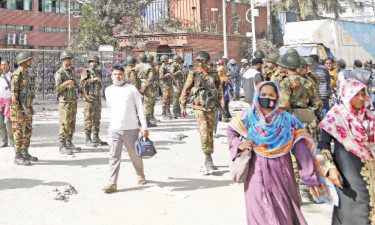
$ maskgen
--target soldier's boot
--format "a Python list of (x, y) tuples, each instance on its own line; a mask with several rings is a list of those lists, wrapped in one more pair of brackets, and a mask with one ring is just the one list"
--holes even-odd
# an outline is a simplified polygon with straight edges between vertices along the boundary
[(163, 119), (168, 119), (166, 112), (166, 110), (163, 110), (162, 115)]
[(91, 133), (85, 133), (86, 136), (85, 143), (87, 147), (97, 147), (97, 144), (94, 144), (91, 139)]
[(62, 141), (60, 142), (60, 146), (59, 150), (61, 154), (73, 155), (71, 154), (73, 154), (72, 150), (67, 148), (65, 139), (64, 141)]
[(181, 112), (181, 110), (179, 106), (176, 111), (177, 117), (182, 117)]
[(73, 141), (69, 140), (66, 142), (66, 147), (71, 150), (79, 151), (82, 149), (80, 147), (76, 147), (72, 142)]
[(93, 136), (92, 143), (95, 144), (105, 146), (103, 145), (108, 145), (108, 143), (103, 141), (99, 138), (98, 134), (93, 134)]
[(25, 160), (34, 162), (38, 161), (38, 158), (30, 155), (28, 152), (28, 149), (22, 149), (22, 156)]
[(14, 160), (14, 164), (19, 165), (25, 165), (23, 166), (31, 165), (30, 161), (29, 161), (24, 158), (23, 157), (21, 152), (16, 152), (15, 158)]
[(152, 120), (151, 122), (151, 117), (150, 116), (146, 118), (148, 128), (149, 127), (157, 127), (156, 122), (155, 124)]
[(161, 121), (155, 118), (154, 113), (154, 109), (152, 109), (151, 118), (154, 123), (156, 123), (161, 122)]
[(166, 113), (166, 115), (168, 119), (172, 119), (172, 115), (169, 108), (168, 110), (167, 108)]
[(177, 109), (175, 108), (173, 108), (173, 118), (176, 119), (177, 119), (178, 115), (177, 114)]
[(211, 155), (211, 153), (204, 153), (206, 158), (205, 159), (205, 165), (207, 170), (218, 170), (217, 166), (214, 165), (213, 162)]

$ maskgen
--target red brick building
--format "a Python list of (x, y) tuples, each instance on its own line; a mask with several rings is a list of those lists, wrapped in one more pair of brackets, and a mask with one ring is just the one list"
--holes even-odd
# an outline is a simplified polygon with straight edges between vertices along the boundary
[[(64, 49), (68, 40), (68, 0), (61, 0), (57, 1), (53, 0), (0, 0), (0, 48), (16, 48), (39, 49)], [(71, 0), (71, 37), (79, 32), (78, 25), (80, 19), (78, 15), (81, 5), (75, 0)]]

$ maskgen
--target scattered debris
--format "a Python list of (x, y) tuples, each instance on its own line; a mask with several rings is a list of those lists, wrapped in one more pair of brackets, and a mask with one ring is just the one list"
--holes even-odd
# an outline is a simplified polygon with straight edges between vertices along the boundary
[(57, 192), (57, 194), (55, 198), (55, 200), (60, 200), (65, 202), (69, 201), (69, 196), (78, 193), (74, 186), (70, 185), (67, 186), (62, 188), (57, 188), (53, 189), (53, 192)]
[(175, 141), (182, 141), (183, 138), (188, 137), (187, 135), (183, 134), (178, 134), (173, 137), (171, 137), (168, 139)]

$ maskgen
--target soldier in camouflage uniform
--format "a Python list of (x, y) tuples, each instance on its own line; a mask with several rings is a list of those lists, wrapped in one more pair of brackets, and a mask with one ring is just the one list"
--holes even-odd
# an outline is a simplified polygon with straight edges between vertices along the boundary
[(177, 119), (177, 117), (181, 117), (179, 102), (179, 100), (181, 93), (183, 85), (183, 71), (181, 65), (180, 66), (181, 57), (177, 55), (176, 55), (174, 56), (173, 57), (173, 63), (170, 70), (173, 77), (172, 83), (173, 91), (173, 113), (174, 119)]
[(277, 63), (278, 57), (279, 59), (279, 54), (275, 53), (272, 53), (268, 55), (267, 56), (265, 59), (266, 63), (266, 67), (263, 68), (263, 76), (270, 80), (272, 80), (272, 77), (276, 77), (280, 75), (278, 73), (280, 72), (277, 67), (278, 67)]
[(138, 57), (138, 60), (141, 62), (134, 68), (140, 83), (139, 88), (140, 86), (139, 91), (141, 94), (142, 99), (145, 111), (146, 118), (148, 127), (156, 127), (157, 125), (151, 121), (152, 109), (152, 102), (153, 100), (151, 99), (153, 95), (152, 91), (153, 79), (153, 70), (151, 66), (147, 63), (147, 56), (145, 53), (141, 53)]
[(205, 166), (207, 170), (217, 170), (217, 167), (213, 163), (211, 155), (214, 151), (213, 134), (215, 123), (215, 113), (218, 109), (218, 106), (212, 101), (207, 101), (208, 97), (208, 91), (203, 86), (201, 82), (205, 82), (220, 104), (223, 97), (223, 93), (221, 85), (221, 81), (216, 70), (208, 70), (207, 64), (210, 60), (210, 55), (205, 51), (199, 51), (196, 56), (196, 58), (199, 62), (199, 66), (198, 70), (191, 71), (184, 86), (180, 99), (181, 114), (184, 118), (186, 115), (186, 106), (189, 96), (191, 96), (192, 107), (200, 129), (202, 149), (205, 155)]
[(314, 64), (314, 59), (310, 57), (306, 57), (305, 60), (307, 64), (307, 76), (311, 78), (311, 80), (315, 83), (316, 87), (317, 93), (319, 93), (319, 89), (320, 77), (313, 71), (313, 67), (315, 63)]
[(33, 106), (33, 101), (35, 97), (35, 93), (30, 83), (30, 78), (28, 75), (27, 69), (31, 66), (32, 62), (32, 55), (28, 52), (22, 52), (17, 55), (16, 59), (19, 66), (17, 70), (13, 72), (11, 82), (11, 106), (10, 110), (11, 114), (12, 126), (14, 142), (15, 157), (14, 162), (17, 165), (30, 165), (30, 161), (38, 161), (38, 158), (31, 156), (28, 152), (29, 147), (30, 143), (30, 139), (32, 134), (32, 117), (34, 113)]
[(71, 155), (73, 154), (72, 150), (80, 150), (80, 148), (74, 146), (72, 142), (73, 135), (75, 131), (75, 127), (77, 108), (77, 100), (79, 96), (79, 82), (76, 80), (72, 70), (70, 67), (73, 59), (73, 54), (69, 52), (65, 51), (61, 53), (60, 58), (62, 62), (62, 67), (55, 73), (55, 77), (56, 87), (59, 105), (59, 114), (60, 130), (59, 134), (60, 148), (60, 153), (65, 154)]
[(160, 59), (162, 61), (162, 65), (159, 70), (159, 75), (162, 85), (163, 98), (162, 105), (162, 114), (163, 118), (168, 119), (172, 119), (172, 116), (170, 110), (170, 105), (172, 98), (172, 82), (173, 76), (169, 71), (167, 67), (168, 63), (168, 56), (166, 55), (162, 55)]
[(137, 61), (135, 57), (133, 56), (128, 56), (126, 59), (126, 63), (127, 65), (125, 69), (125, 82), (129, 84), (134, 85), (139, 91), (140, 87), (140, 83), (135, 70), (136, 63)]
[[(81, 74), (81, 79), (80, 84), (83, 92), (84, 112), (84, 120), (85, 124), (84, 127), (86, 138), (86, 145), (90, 146), (105, 145), (107, 144), (99, 138), (100, 123), (102, 106), (101, 104), (101, 92), (103, 88), (102, 81), (102, 76), (100, 72), (96, 69), (100, 62), (98, 56), (93, 56), (88, 59), (89, 68), (84, 69)], [(93, 133), (93, 138), (91, 141), (91, 133)]]
[(147, 63), (152, 67), (153, 75), (153, 82), (151, 88), (151, 93), (150, 97), (151, 103), (151, 116), (150, 121), (155, 124), (160, 121), (155, 118), (154, 115), (154, 110), (156, 102), (156, 98), (158, 91), (159, 80), (158, 69), (154, 64), (154, 58), (152, 55), (148, 55), (147, 58)]

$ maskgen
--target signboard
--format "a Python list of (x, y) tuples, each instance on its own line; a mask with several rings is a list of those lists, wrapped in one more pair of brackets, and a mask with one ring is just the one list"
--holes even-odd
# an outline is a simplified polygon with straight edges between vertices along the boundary
[(193, 65), (193, 54), (189, 52), (185, 53), (184, 54), (184, 61), (189, 65)]

